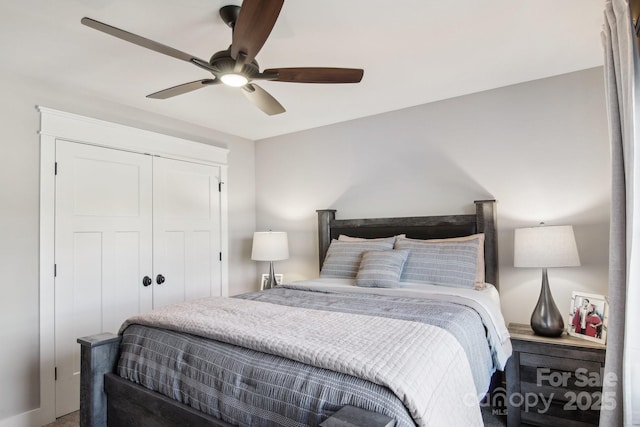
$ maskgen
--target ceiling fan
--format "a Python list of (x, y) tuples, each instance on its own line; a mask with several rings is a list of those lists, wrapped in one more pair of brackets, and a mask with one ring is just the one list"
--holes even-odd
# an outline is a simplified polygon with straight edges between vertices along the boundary
[(234, 5), (223, 6), (219, 12), (222, 19), (232, 30), (232, 43), (227, 49), (214, 53), (209, 61), (204, 60), (176, 49), (87, 17), (81, 19), (82, 24), (140, 46), (193, 64), (210, 72), (214, 78), (203, 79), (179, 85), (150, 94), (147, 98), (164, 99), (187, 93), (208, 86), (222, 84), (241, 88), (246, 97), (257, 107), (269, 116), (282, 113), (286, 110), (276, 99), (253, 81), (262, 80), (301, 83), (357, 83), (361, 81), (364, 71), (360, 69), (323, 67), (268, 68), (261, 72), (255, 58), (270, 34), (280, 13), (284, 0), (244, 0), (242, 7)]

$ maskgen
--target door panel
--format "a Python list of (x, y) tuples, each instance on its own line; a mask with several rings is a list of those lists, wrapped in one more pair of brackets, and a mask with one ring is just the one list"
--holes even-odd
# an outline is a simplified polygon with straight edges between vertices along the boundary
[(104, 332), (117, 332), (121, 323), (129, 316), (152, 308), (152, 289), (142, 287), (142, 278), (152, 273), (152, 160), (149, 156), (64, 141), (56, 141), (56, 161), (58, 165), (56, 185), (55, 253), (57, 272), (55, 283), (55, 343), (57, 376), (56, 387), (56, 417), (79, 409), (79, 346), (76, 341), (78, 337)]
[[(120, 160), (113, 159), (109, 161), (103, 158), (99, 159), (84, 158), (74, 160), (73, 199), (73, 213), (77, 215), (114, 218), (115, 217), (138, 217), (140, 213), (140, 166), (136, 164), (127, 164)], [(132, 153), (126, 153), (127, 157)]]
[(214, 295), (221, 295), (220, 270), (220, 194), (218, 188), (220, 177), (220, 167), (156, 157), (154, 163), (154, 275), (162, 274), (167, 280), (164, 284), (154, 287), (154, 308), (175, 302), (193, 298)]
[[(185, 289), (186, 233), (180, 230), (172, 231), (167, 231), (160, 233), (154, 229), (154, 266), (156, 266), (154, 273), (154, 282), (153, 305), (156, 308), (169, 304), (185, 300)], [(166, 281), (161, 284), (156, 283), (158, 275), (162, 275)]]
[[(70, 281), (71, 289), (71, 307), (73, 314), (66, 319), (72, 321), (65, 330), (73, 334), (65, 339), (73, 342), (73, 338), (92, 334), (97, 330), (102, 330), (102, 284), (103, 234), (99, 232), (81, 232), (73, 234), (73, 244), (74, 256), (71, 274), (74, 280)], [(73, 358), (72, 373), (80, 372), (80, 356), (79, 351), (73, 351)], [(58, 365), (58, 374), (61, 379), (65, 377), (67, 367), (64, 363)], [(64, 316), (60, 316), (61, 321)]]
[(188, 285), (185, 290), (185, 300), (195, 299), (212, 295), (211, 285), (213, 282), (213, 278), (212, 274), (215, 264), (219, 262), (219, 254), (216, 258), (215, 251), (211, 248), (212, 236), (212, 231), (194, 231), (191, 235), (191, 242), (187, 256), (188, 264), (186, 270), (186, 282)]
[[(145, 250), (149, 250), (143, 246), (144, 241), (140, 232), (135, 231), (115, 233), (115, 254), (114, 284), (115, 288), (112, 294), (115, 300), (114, 305), (113, 318), (105, 320), (107, 330), (118, 330), (123, 320), (141, 312), (151, 310), (150, 290), (141, 285), (143, 276), (152, 274), (152, 270), (148, 267), (141, 271), (140, 262), (140, 254)], [(131, 286), (134, 282), (138, 286)], [(145, 254), (145, 258), (150, 256)]]

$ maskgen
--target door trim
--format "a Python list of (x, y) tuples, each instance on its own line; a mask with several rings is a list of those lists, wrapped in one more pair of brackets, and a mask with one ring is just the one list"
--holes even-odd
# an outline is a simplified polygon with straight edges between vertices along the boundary
[[(92, 118), (39, 106), (37, 106), (41, 116), (40, 131), (40, 245), (39, 280), (40, 300), (40, 391), (39, 426), (55, 421), (55, 324), (54, 284), (55, 244), (55, 178), (56, 140), (61, 139), (69, 141), (211, 165), (220, 167), (221, 182), (226, 184), (228, 175), (227, 164), (228, 149)], [(228, 255), (228, 208), (227, 185), (221, 185), (220, 221), (221, 251)], [(228, 256), (223, 256), (221, 264), (222, 296), (228, 296)]]

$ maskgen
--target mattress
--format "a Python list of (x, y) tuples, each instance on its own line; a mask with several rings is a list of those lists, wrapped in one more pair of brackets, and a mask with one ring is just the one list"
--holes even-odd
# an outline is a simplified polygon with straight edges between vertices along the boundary
[[(416, 419), (414, 408), (388, 385), (281, 356), (191, 334), (133, 323), (124, 328), (118, 372), (121, 376), (232, 424), (243, 425), (275, 425), (290, 426), (317, 425), (344, 405), (350, 405), (394, 417), (398, 426), (429, 425), (424, 419)], [(469, 295), (484, 297), (474, 298), (438, 291), (424, 294), (424, 286), (417, 290), (408, 285), (402, 290), (360, 290), (347, 283), (319, 281), (282, 286), (271, 290), (236, 296), (240, 299), (280, 306), (296, 307), (310, 310), (389, 318), (437, 328), (454, 337), (466, 356), (477, 398), (487, 390), (490, 378), (495, 369), (502, 369), (502, 361), (510, 350), (505, 339), (503, 327), (495, 318), (501, 316), (488, 306), (495, 305), (495, 296), (489, 291)], [(290, 327), (284, 322), (282, 328)]]

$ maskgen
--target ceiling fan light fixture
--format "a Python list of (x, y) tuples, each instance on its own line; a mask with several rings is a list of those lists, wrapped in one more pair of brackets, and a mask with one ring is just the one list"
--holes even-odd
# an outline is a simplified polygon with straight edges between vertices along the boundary
[(232, 44), (226, 49), (215, 52), (208, 61), (138, 35), (86, 17), (81, 19), (81, 24), (136, 45), (195, 65), (211, 73), (213, 77), (182, 84), (147, 95), (150, 99), (165, 99), (184, 94), (211, 85), (224, 85), (242, 89), (242, 93), (258, 108), (268, 115), (273, 115), (285, 112), (284, 107), (269, 93), (252, 82), (256, 80), (262, 80), (301, 83), (359, 83), (363, 76), (363, 69), (327, 67), (296, 67), (267, 69), (261, 72), (256, 57), (272, 31), (285, 0), (251, 0), (243, 3), (242, 10), (236, 5), (223, 6), (220, 10), (220, 15), (223, 20), (232, 30)]
[(247, 77), (241, 74), (232, 73), (228, 73), (221, 76), (220, 78), (223, 83), (228, 86), (235, 87), (242, 87), (248, 83)]

